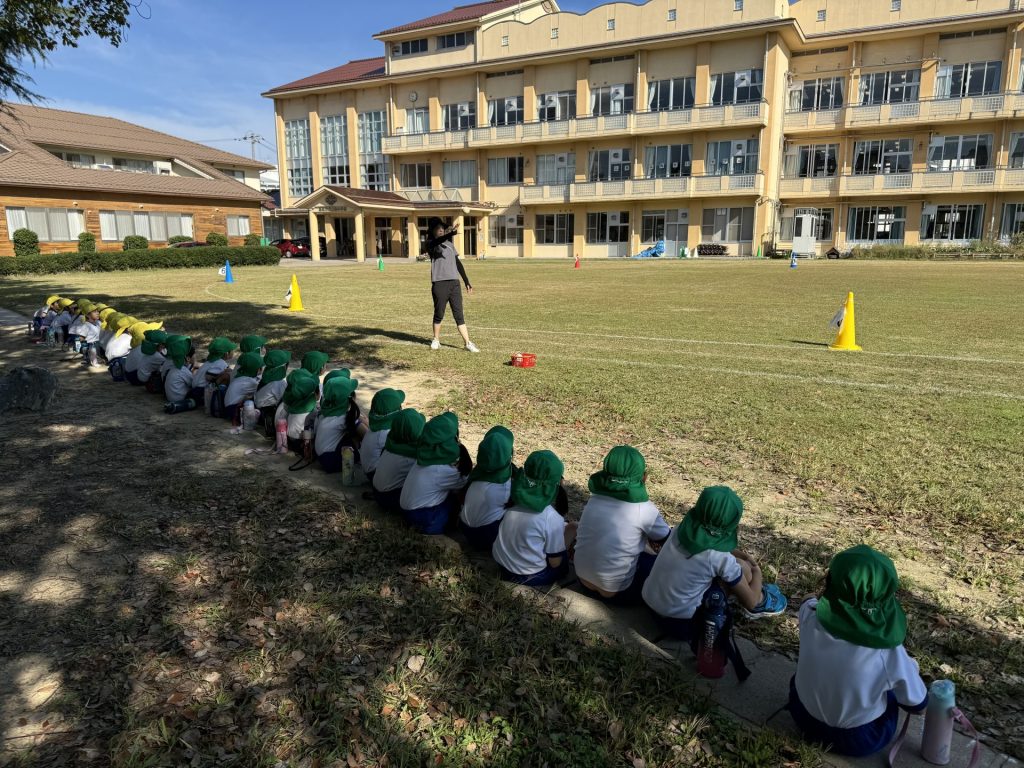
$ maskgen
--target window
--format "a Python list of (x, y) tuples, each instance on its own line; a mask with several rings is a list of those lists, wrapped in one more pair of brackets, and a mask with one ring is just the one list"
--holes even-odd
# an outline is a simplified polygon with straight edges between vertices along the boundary
[(1000, 88), (1002, 62), (998, 61), (979, 62), (949, 66), (941, 66), (937, 76), (935, 94), (937, 98), (963, 98), (998, 93)]
[(489, 240), (492, 245), (519, 245), (523, 243), (524, 215), (507, 214), (505, 215), (491, 215), (489, 222)]
[(76, 241), (81, 233), (86, 231), (83, 211), (78, 209), (29, 207), (6, 207), (6, 215), (9, 238), (13, 238), (13, 234), (17, 229), (27, 228), (36, 233), (40, 242), (63, 242)]
[(429, 108), (420, 108), (406, 109), (406, 124), (405, 129), (407, 134), (421, 134), (429, 132)]
[(488, 124), (492, 126), (499, 126), (521, 124), (524, 118), (523, 105), (523, 96), (493, 99), (488, 101)]
[(285, 145), (285, 159), (288, 189), (288, 195), (293, 198), (300, 198), (312, 193), (312, 171), (311, 162), (310, 131), (308, 119), (284, 121)]
[(743, 0), (733, 0), (734, 11), (743, 11)]
[(508, 35), (505, 35), (501, 36), (501, 46), (504, 47), (508, 47), (509, 45), (509, 37)]
[(455, 187), (465, 187), (477, 185), (477, 165), (476, 160), (460, 160), (458, 161), (443, 161), (443, 183), (446, 188)]
[(616, 27), (616, 23), (614, 18), (607, 19), (607, 31), (614, 31)]
[(250, 234), (250, 217), (243, 215), (227, 215), (227, 233), (229, 237), (243, 237)]
[(904, 237), (906, 208), (902, 206), (891, 207), (877, 206), (851, 207), (848, 219), (848, 240), (856, 242), (902, 242)]
[(428, 52), (428, 41), (425, 37), (421, 39), (403, 41), (392, 46), (392, 56), (404, 56)]
[(444, 105), (442, 108), (443, 128), (446, 131), (454, 131), (465, 130), (476, 126), (476, 103), (471, 101)]
[(321, 118), (321, 150), (323, 166), (323, 178), (325, 184), (351, 186), (351, 177), (348, 157), (347, 128), (346, 116), (342, 115), (329, 115)]
[(1003, 212), (1003, 217), (1001, 227), (1001, 237), (1008, 240), (1014, 236), (1024, 232), (1024, 203), (1012, 203), (1004, 205)]
[(634, 87), (632, 83), (597, 87), (591, 89), (590, 100), (590, 112), (593, 116), (627, 114), (634, 111)]
[(572, 119), (576, 117), (576, 91), (562, 91), (538, 95), (538, 119), (542, 122), (548, 122)]
[(702, 238), (703, 242), (729, 243), (752, 242), (753, 238), (754, 218), (754, 207), (738, 207), (736, 208), (715, 208), (703, 210), (702, 231)]
[(391, 186), (388, 157), (382, 153), (382, 141), (387, 127), (385, 111), (359, 112), (358, 119), (358, 143), (360, 155), (360, 179), (363, 189), (382, 191), (389, 191)]
[(488, 184), (495, 185), (505, 185), (522, 184), (523, 178), (524, 157), (503, 157), (501, 158), (492, 158), (488, 160)]
[(840, 77), (831, 77), (806, 81), (796, 84), (789, 92), (788, 110), (793, 111), (810, 111), (840, 109), (844, 104), (844, 79)]
[(855, 142), (854, 153), (853, 171), (854, 175), (870, 175), (904, 173), (909, 173), (912, 168), (912, 143), (910, 138), (890, 140), (868, 140)]
[(1017, 169), (1024, 168), (1024, 133), (1012, 133), (1009, 148), (1009, 167)]
[(623, 180), (632, 178), (632, 165), (631, 150), (627, 148), (618, 149), (591, 151), (588, 156), (588, 178), (590, 182)]
[(693, 108), (695, 101), (695, 77), (687, 77), (655, 81), (648, 84), (648, 110), (652, 112), (685, 109)]
[(575, 182), (575, 170), (576, 160), (574, 152), (563, 154), (538, 155), (536, 159), (536, 184), (566, 184)]
[(635, 59), (635, 54), (625, 54), (613, 56), (591, 59), (589, 64), (594, 65), (624, 61), (631, 61)]
[(76, 168), (92, 168), (95, 164), (95, 156), (88, 154), (56, 151), (52, 153), (58, 158), (64, 161), (70, 166)]
[(815, 240), (820, 241), (829, 241), (833, 240), (834, 218), (834, 208), (822, 208), (821, 209), (797, 209), (794, 213), (793, 209), (783, 214), (780, 222), (780, 240), (787, 242), (793, 241), (795, 235), (798, 217), (806, 210), (813, 212), (815, 216)]
[(901, 0), (891, 0), (891, 6), (890, 8), (891, 12), (897, 12), (901, 11)]
[(924, 205), (922, 212), (920, 235), (921, 240), (965, 241), (981, 239), (984, 216), (984, 205)]
[(667, 15), (667, 21), (674, 22), (677, 18), (677, 12), (674, 8), (668, 10)]
[(990, 133), (985, 135), (943, 136), (933, 137), (930, 143), (928, 157), (928, 171), (936, 171), (986, 169), (991, 167), (993, 156), (992, 149), (993, 137)]
[(558, 27), (552, 27), (550, 33), (550, 39), (557, 39), (558, 37), (559, 31)]
[(919, 98), (921, 69), (871, 73), (862, 75), (860, 82), (861, 105), (876, 105), (892, 103), (917, 102)]
[(672, 145), (652, 146), (645, 148), (644, 167), (644, 177), (649, 178), (670, 178), (687, 177), (691, 176), (692, 154), (692, 145), (688, 144)]
[(154, 163), (150, 160), (123, 158), (113, 157), (112, 162), (115, 170), (119, 171), (137, 173), (148, 173), (152, 174), (156, 172)]
[(790, 147), (785, 154), (783, 174), (785, 178), (801, 178), (832, 177), (837, 176), (839, 144), (820, 144), (818, 145), (803, 145)]
[(461, 48), (474, 43), (474, 31), (463, 31), (461, 32), (451, 33), (437, 37), (437, 50), (443, 50), (457, 48)]
[(587, 213), (586, 242), (594, 244), (617, 243), (624, 243), (629, 241), (629, 211), (624, 211), (608, 213)]
[(130, 235), (141, 235), (157, 242), (165, 242), (169, 237), (182, 236), (193, 237), (193, 215), (167, 212), (118, 211), (108, 211), (100, 210), (101, 240), (106, 241), (119, 241)]
[(727, 141), (709, 142), (707, 146), (706, 175), (713, 176), (739, 175), (756, 173), (758, 166), (759, 141), (756, 139)]
[(245, 172), (241, 170), (233, 169), (218, 169), (224, 174), (236, 180), (245, 183)]
[(712, 104), (717, 106), (724, 105), (756, 102), (762, 100), (763, 82), (763, 70), (753, 69), (715, 74), (711, 76)]
[(817, 10), (816, 20), (819, 22), (824, 22), (826, 19), (826, 10)]
[(402, 186), (406, 188), (430, 188), (432, 172), (430, 163), (400, 164), (400, 176)]
[(569, 244), (573, 243), (574, 223), (574, 214), (537, 214), (535, 232), (537, 244), (543, 245), (548, 244)]

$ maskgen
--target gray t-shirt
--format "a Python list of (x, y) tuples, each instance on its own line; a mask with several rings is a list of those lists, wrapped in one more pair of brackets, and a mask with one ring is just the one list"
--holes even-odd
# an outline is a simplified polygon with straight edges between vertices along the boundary
[(457, 266), (458, 254), (451, 240), (446, 240), (431, 253), (431, 281), (435, 282), (460, 279)]

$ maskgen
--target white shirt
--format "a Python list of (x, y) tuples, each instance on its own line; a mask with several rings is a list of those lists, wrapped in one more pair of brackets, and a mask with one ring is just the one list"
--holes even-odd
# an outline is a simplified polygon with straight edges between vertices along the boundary
[(129, 351), (125, 363), (125, 371), (138, 371), (144, 356), (141, 349), (141, 345), (136, 347), (132, 348), (129, 340)]
[(402, 488), (412, 467), (416, 464), (416, 459), (395, 454), (385, 450), (378, 461), (373, 479), (373, 488), (382, 493)]
[(113, 337), (113, 331), (109, 330), (102, 330), (99, 336), (98, 341), (98, 345), (103, 348), (107, 347), (106, 346)]
[(141, 359), (138, 365), (138, 377), (141, 382), (147, 382), (152, 375), (160, 370), (165, 361), (164, 354), (157, 352), (151, 355), (142, 355)]
[(282, 379), (259, 387), (254, 397), (255, 405), (258, 408), (262, 408), (279, 405), (287, 386), (287, 381)]
[(160, 367), (160, 375), (162, 379), (166, 377), (169, 373), (175, 369), (175, 365), (173, 361), (170, 357), (166, 357)]
[(86, 321), (76, 333), (84, 338), (84, 340), (89, 343), (94, 343), (99, 341), (101, 330), (99, 321), (93, 322)]
[(603, 590), (616, 593), (627, 589), (632, 582), (640, 553), (644, 551), (647, 541), (664, 539), (671, 530), (654, 504), (649, 501), (638, 503), (625, 502), (601, 495), (592, 495), (585, 506), (579, 523), (575, 548), (574, 565), (578, 577)]
[(307, 420), (311, 421), (315, 416), (314, 412), (292, 414), (287, 411), (283, 403), (278, 406), (275, 415), (275, 422), (284, 419), (288, 420), (287, 437), (290, 439), (297, 440), (302, 438), (302, 433), (306, 427)]
[(801, 605), (799, 613), (800, 647), (795, 682), (798, 697), (808, 713), (821, 722), (836, 728), (854, 728), (871, 722), (883, 715), (887, 708), (886, 693), (891, 690), (900, 704), (914, 709), (924, 702), (928, 691), (920, 676), (918, 664), (910, 657), (902, 645), (886, 649), (877, 649), (856, 645), (831, 635), (819, 622), (816, 613), (817, 598), (810, 598)]
[(492, 555), (497, 562), (513, 574), (524, 576), (536, 574), (547, 567), (547, 556), (560, 554), (566, 550), (565, 531), (565, 521), (553, 507), (549, 506), (539, 513), (516, 506), (505, 511), (498, 534), (492, 548)]
[(316, 455), (328, 454), (336, 450), (338, 445), (345, 434), (345, 415), (337, 416), (328, 416), (318, 413), (315, 421), (314, 448)]
[(204, 362), (196, 372), (194, 376), (194, 386), (199, 387), (205, 387), (213, 382), (206, 377), (208, 375), (215, 378), (225, 371), (228, 366), (227, 362), (221, 358), (217, 360)]
[(176, 368), (170, 371), (164, 380), (165, 397), (168, 402), (177, 403), (185, 400), (189, 397), (193, 384), (193, 375), (187, 364), (180, 368)]
[(58, 328), (70, 326), (73, 321), (72, 315), (66, 312), (63, 312), (55, 318), (51, 324), (53, 328)]
[(70, 325), (68, 331), (69, 334), (80, 335), (85, 336), (84, 326), (88, 323), (84, 315), (79, 315)]
[(130, 335), (126, 333), (120, 334), (122, 335), (111, 338), (108, 342), (105, 348), (105, 355), (108, 360), (113, 360), (128, 355), (131, 351), (131, 339)]
[(404, 483), (401, 496), (401, 507), (406, 510), (414, 510), (439, 505), (444, 502), (450, 491), (462, 488), (467, 483), (467, 477), (460, 475), (457, 467), (453, 465), (435, 465), (423, 466), (416, 464), (411, 469)]
[(384, 448), (390, 429), (385, 429), (378, 431), (368, 431), (364, 436), (360, 445), (360, 463), (364, 473), (371, 473), (375, 471), (376, 467)]
[(257, 391), (259, 382), (258, 378), (243, 376), (237, 376), (232, 379), (227, 388), (225, 393), (224, 400), (225, 406), (233, 406), (253, 397)]
[(475, 481), (469, 485), (464, 504), (460, 513), (460, 520), (468, 526), (475, 528), (485, 526), (502, 519), (505, 513), (505, 505), (509, 501), (511, 488), (511, 478), (504, 483), (493, 483), (485, 481)]
[(729, 586), (735, 585), (743, 576), (741, 565), (731, 553), (708, 550), (692, 556), (682, 548), (674, 531), (663, 546), (656, 559), (650, 575), (644, 585), (642, 595), (648, 606), (663, 617), (686, 619), (693, 618), (705, 592), (717, 577)]

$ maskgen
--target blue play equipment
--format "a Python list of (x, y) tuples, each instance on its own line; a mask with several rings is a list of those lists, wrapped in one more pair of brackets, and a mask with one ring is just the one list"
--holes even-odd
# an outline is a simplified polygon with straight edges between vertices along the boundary
[(630, 258), (638, 259), (658, 258), (664, 256), (666, 249), (664, 240), (660, 240), (653, 246)]

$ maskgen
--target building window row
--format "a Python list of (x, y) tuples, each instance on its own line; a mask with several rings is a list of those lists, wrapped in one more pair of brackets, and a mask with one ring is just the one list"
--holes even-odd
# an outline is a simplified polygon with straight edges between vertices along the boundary
[(322, 167), (324, 183), (334, 185), (351, 186), (350, 166), (348, 156), (348, 140), (347, 121), (345, 115), (331, 115), (320, 118)]
[(6, 216), (9, 238), (19, 229), (28, 229), (34, 232), (41, 242), (67, 242), (76, 241), (81, 233), (86, 231), (85, 226), (84, 213), (81, 209), (67, 208), (20, 207), (6, 207)]
[[(469, 30), (440, 35), (435, 38), (435, 44), (436, 50), (441, 51), (463, 48), (475, 42), (475, 31)], [(429, 52), (429, 38), (419, 38), (418, 39), (403, 41), (393, 44), (391, 49), (393, 57), (401, 57), (425, 53)]]
[(110, 242), (119, 241), (130, 235), (140, 235), (152, 241), (163, 242), (174, 236), (194, 237), (192, 214), (184, 214), (169, 212), (149, 212), (114, 210), (100, 210), (99, 215), (100, 220), (101, 240)]
[(289, 196), (293, 198), (301, 198), (313, 192), (313, 185), (310, 134), (309, 119), (298, 119), (284, 121), (285, 155), (285, 161)]
[[(995, 158), (992, 134), (934, 136), (929, 145), (926, 169), (930, 172), (944, 172), (960, 170), (978, 170), (992, 168)], [(913, 166), (913, 148), (911, 138), (864, 140), (853, 143), (852, 175), (881, 175), (912, 172)], [(783, 170), (784, 178), (806, 178), (833, 177), (839, 174), (839, 144), (791, 145), (786, 149)], [(1011, 138), (1010, 167), (1024, 167), (1024, 134), (1013, 134)]]

